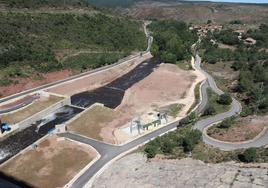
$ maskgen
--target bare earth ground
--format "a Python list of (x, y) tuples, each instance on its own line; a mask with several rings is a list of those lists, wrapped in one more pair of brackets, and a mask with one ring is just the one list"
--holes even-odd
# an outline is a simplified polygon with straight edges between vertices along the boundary
[(179, 69), (176, 65), (168, 64), (161, 64), (156, 70), (147, 77), (141, 81), (137, 83), (132, 87), (126, 91), (125, 95), (122, 102), (116, 109), (117, 110), (134, 115), (142, 114), (143, 113), (154, 109), (158, 107), (166, 105), (168, 103), (173, 103), (184, 97), (187, 91), (190, 87), (196, 77), (194, 75), (191, 71), (186, 71)]
[(268, 184), (267, 170), (268, 166), (267, 164), (257, 164), (263, 168), (248, 167), (250, 168), (240, 167), (239, 164), (230, 163), (210, 164), (206, 164), (200, 161), (190, 159), (174, 160), (165, 160), (155, 159), (149, 162), (147, 160), (142, 154), (131, 154), (115, 162), (94, 181), (93, 188), (113, 188), (111, 187), (122, 188), (128, 187), (135, 188), (159, 188), (166, 187), (171, 188), (175, 187), (184, 188), (198, 187), (213, 188), (230, 188), (228, 187), (237, 188), (265, 188)]
[[(112, 124), (111, 122), (115, 121), (119, 121), (123, 119), (123, 114), (112, 109), (106, 107), (98, 106), (94, 106), (81, 114), (81, 116), (77, 119), (68, 124), (67, 129), (69, 130), (83, 135), (89, 137), (99, 140), (111, 143), (115, 143), (115, 139), (113, 134), (113, 130), (117, 127), (107, 126)], [(117, 123), (120, 124), (120, 122)]]
[(82, 79), (78, 79), (74, 81), (63, 84), (60, 85), (49, 89), (47, 91), (54, 93), (71, 96), (72, 95), (85, 91), (94, 89), (102, 86), (110, 82), (128, 72), (135, 67), (135, 66), (143, 61), (152, 57), (151, 55), (147, 54), (137, 60), (132, 60), (131, 63), (126, 64), (122, 64), (113, 68), (83, 77)]
[(151, 74), (141, 81), (137, 83), (127, 90), (121, 104), (114, 110), (99, 107), (97, 108), (93, 107), (90, 111), (67, 127), (71, 130), (96, 139), (115, 144), (119, 144), (126, 141), (129, 137), (118, 129), (127, 123), (132, 119), (149, 111), (168, 104), (183, 103), (185, 109), (181, 110), (186, 112), (194, 101), (194, 88), (197, 83), (200, 82), (201, 77), (194, 71), (186, 71), (179, 69), (176, 65), (168, 64), (162, 64), (151, 73)]
[(24, 120), (37, 113), (41, 111), (58, 102), (63, 99), (62, 97), (54, 96), (55, 95), (51, 95), (48, 97), (42, 97), (34, 102), (28, 106), (19, 110), (9, 114), (5, 114), (1, 116), (1, 119), (2, 121), (10, 124), (14, 124)]
[(45, 140), (38, 145), (37, 149), (33, 150), (30, 150), (25, 153), (18, 156), (10, 161), (0, 168), (0, 171), (17, 179), (21, 180), (34, 187), (44, 188), (61, 187), (65, 185), (69, 181), (84, 167), (92, 160), (96, 157), (96, 153), (90, 148), (84, 145), (78, 145), (77, 143), (59, 138), (55, 136), (50, 136)]
[(268, 116), (262, 116), (264, 117), (258, 116), (249, 116), (251, 117), (242, 118), (238, 119), (232, 127), (228, 129), (223, 129), (217, 128), (214, 126), (208, 130), (208, 135), (218, 140), (233, 142), (245, 141), (248, 140), (252, 139), (258, 135), (265, 127), (268, 127)]
[(146, 19), (151, 18), (163, 20), (164, 19), (173, 19), (181, 21), (189, 22), (194, 23), (205, 23), (209, 20), (213, 20), (217, 23), (224, 23), (229, 22), (233, 20), (240, 20), (245, 23), (253, 23), (268, 22), (268, 7), (266, 6), (251, 5), (251, 6), (239, 4), (227, 4), (205, 3), (162, 3), (142, 2), (144, 3), (139, 3), (128, 8), (121, 8), (116, 10), (116, 12), (133, 17), (137, 19)]
[(3, 97), (11, 95), (22, 91), (36, 87), (42, 85), (49, 83), (66, 78), (72, 75), (71, 71), (67, 70), (62, 70), (64, 71), (57, 71), (49, 73), (43, 74), (41, 74), (40, 79), (32, 80), (34, 79), (28, 78), (22, 78), (16, 79), (16, 83), (17, 82), (19, 83), (8, 85), (10, 86), (0, 86), (0, 91), (1, 97)]

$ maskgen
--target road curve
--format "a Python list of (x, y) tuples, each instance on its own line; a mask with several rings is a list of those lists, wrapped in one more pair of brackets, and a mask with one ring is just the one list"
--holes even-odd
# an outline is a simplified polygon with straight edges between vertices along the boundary
[[(81, 142), (90, 145), (96, 149), (101, 156), (99, 160), (97, 161), (91, 166), (79, 177), (70, 186), (74, 188), (81, 188), (86, 186), (90, 179), (96, 176), (96, 175), (101, 169), (115, 158), (130, 150), (151, 140), (154, 138), (177, 128), (180, 126), (179, 121), (170, 124), (146, 135), (141, 136), (141, 137), (121, 146), (117, 146), (108, 144), (89, 138), (84, 137), (73, 133), (64, 133), (59, 135), (79, 142)], [(259, 147), (268, 144), (268, 131), (265, 132), (267, 133), (252, 142), (243, 144), (239, 143), (240, 144), (222, 143), (221, 141), (215, 140), (211, 138), (205, 134), (203, 134), (203, 141), (207, 144), (226, 150), (231, 150), (240, 148)], [(235, 115), (239, 114), (241, 110), (241, 105), (234, 97), (231, 105), (231, 109), (228, 111), (214, 116), (209, 118), (198, 121), (193, 127), (200, 130), (204, 133), (205, 128), (211, 125), (221, 121), (226, 118)], [(207, 78), (206, 82), (203, 84), (200, 91), (202, 95), (202, 100), (198, 107), (196, 111), (198, 113), (203, 111), (208, 101), (207, 90), (208, 87), (211, 87), (213, 91), (220, 95), (220, 94), (224, 93), (217, 86), (213, 78), (200, 67), (201, 59), (197, 54), (195, 62), (195, 69), (199, 70), (205, 74)]]
[[(246, 148), (255, 147), (259, 147), (264, 146), (268, 144), (268, 129), (265, 130), (264, 133), (257, 138), (253, 140), (245, 142), (233, 143), (229, 142), (225, 142), (217, 140), (208, 136), (206, 132), (206, 128), (207, 128), (213, 124), (220, 122), (229, 117), (239, 115), (242, 109), (242, 108), (241, 104), (234, 98), (232, 98), (231, 108), (229, 111), (222, 113), (216, 115), (212, 117), (198, 121), (193, 127), (203, 132), (203, 141), (207, 144), (221, 149), (222, 150), (232, 150)], [(199, 70), (206, 76), (208, 85), (204, 84), (203, 84), (201, 88), (201, 92), (203, 97), (200, 105), (204, 107), (206, 106), (208, 97), (207, 96), (207, 85), (216, 93), (219, 95), (223, 94), (224, 92), (218, 88), (212, 76), (210, 75), (200, 67), (201, 62), (201, 58), (197, 55), (196, 56), (196, 63), (195, 68)], [(203, 110), (205, 109), (200, 109)]]

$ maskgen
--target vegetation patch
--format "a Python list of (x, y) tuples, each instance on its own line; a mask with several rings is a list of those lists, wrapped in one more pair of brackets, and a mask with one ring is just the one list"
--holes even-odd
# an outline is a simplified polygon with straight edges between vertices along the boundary
[[(217, 114), (225, 112), (229, 110), (230, 108), (230, 104), (232, 100), (232, 98), (230, 102), (230, 95), (228, 94), (223, 94), (222, 96), (218, 96), (217, 94), (212, 91), (213, 90), (209, 88), (207, 89), (208, 99), (208, 103), (205, 109), (203, 115), (202, 113), (202, 117), (206, 117)], [(228, 103), (225, 103), (223, 104), (221, 100), (223, 100)], [(225, 99), (226, 97), (228, 99)], [(224, 99), (222, 99), (223, 97)]]
[(202, 82), (200, 82), (195, 86), (194, 93), (195, 97), (195, 101), (194, 102), (190, 108), (187, 113), (191, 112), (199, 103), (200, 101), (200, 86)]
[[(169, 20), (164, 20), (166, 21), (156, 21), (152, 23), (149, 27), (152, 32), (153, 32), (154, 40), (151, 50), (152, 55), (155, 56), (159, 57), (163, 62), (176, 64), (177, 61), (187, 60), (189, 61), (191, 57), (191, 45), (197, 41), (197, 34), (188, 30), (188, 26), (186, 23), (182, 22), (173, 21)], [(180, 63), (182, 62), (177, 62)]]
[[(237, 83), (233, 85), (230, 85), (234, 82), (228, 83), (227, 89), (231, 92), (236, 92), (236, 95), (246, 108), (243, 109), (242, 115), (245, 116), (253, 114), (263, 114), (268, 112), (268, 88), (267, 84), (268, 60), (268, 53), (262, 49), (268, 48), (268, 37), (267, 32), (268, 26), (263, 24), (257, 29), (250, 29), (243, 35), (241, 40), (237, 42), (237, 40), (231, 41), (224, 41), (229, 39), (225, 36), (233, 35), (235, 36), (236, 34), (230, 30), (211, 33), (202, 41), (201, 48), (205, 50), (203, 54), (204, 60), (210, 64), (215, 64), (214, 68), (219, 66), (216, 64), (221, 64), (232, 61), (232, 66), (233, 72), (238, 74), (238, 77), (235, 79)], [(226, 49), (222, 49), (218, 48), (217, 44), (212, 43), (211, 40), (218, 40), (222, 42), (236, 47), (235, 50)], [(255, 39), (258, 43), (251, 45), (246, 44), (241, 41), (247, 38), (247, 37), (251, 37)]]
[(145, 35), (141, 29), (141, 24), (126, 18), (113, 16), (107, 14), (97, 13), (93, 15), (86, 14), (62, 13), (33, 13), (11, 12), (0, 12), (0, 27), (2, 28), (0, 32), (0, 39), (1, 43), (0, 48), (0, 85), (8, 85), (12, 83), (15, 78), (26, 77), (30, 77), (36, 73), (44, 73), (66, 69), (82, 69), (99, 67), (116, 61), (123, 56), (116, 54), (109, 54), (105, 53), (88, 57), (89, 55), (82, 54), (81, 56), (71, 58), (68, 63), (63, 63), (56, 58), (56, 51), (67, 51), (89, 49), (93, 51), (117, 51), (125, 55), (129, 54), (133, 51), (139, 51), (145, 49), (146, 45), (146, 40)]
[(99, 68), (99, 67), (111, 64), (124, 57), (124, 54), (118, 53), (103, 53), (93, 54), (87, 53), (83, 53), (76, 56), (70, 57), (67, 60), (63, 62), (63, 66), (67, 68), (70, 68), (71, 70), (83, 72), (83, 71), (91, 69)]
[(239, 162), (258, 162), (262, 163), (268, 161), (268, 150), (264, 148), (259, 148), (247, 149), (231, 151), (223, 151), (213, 147), (204, 144), (201, 140), (202, 133), (197, 130), (192, 130), (191, 124), (185, 127), (179, 128), (175, 131), (168, 133), (151, 141), (144, 146), (138, 150), (144, 152), (148, 158), (154, 158), (158, 154), (164, 155), (168, 158), (173, 159), (180, 159), (191, 156), (194, 159), (201, 160), (205, 162), (212, 163), (216, 163), (229, 161), (233, 160)]

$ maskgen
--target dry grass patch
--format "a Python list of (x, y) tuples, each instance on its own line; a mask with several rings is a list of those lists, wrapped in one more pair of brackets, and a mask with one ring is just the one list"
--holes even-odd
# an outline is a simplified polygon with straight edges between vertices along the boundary
[(63, 187), (67, 183), (84, 167), (96, 156), (96, 153), (92, 150), (85, 146), (79, 145), (71, 141), (65, 140), (60, 139), (54, 136), (48, 138), (44, 141), (34, 150), (30, 150), (25, 153), (18, 156), (0, 168), (0, 171), (19, 180), (23, 181), (30, 185), (34, 187), (46, 188), (51, 187)]
[(43, 110), (56, 103), (63, 99), (62, 97), (54, 96), (55, 95), (44, 98), (41, 98), (38, 100), (34, 102), (27, 107), (10, 114), (8, 114), (1, 116), (2, 121), (10, 124), (14, 124), (22, 121)]
[(250, 140), (254, 138), (266, 127), (268, 127), (268, 116), (260, 117), (249, 116), (249, 117), (237, 119), (231, 127), (226, 129), (217, 127), (218, 126), (213, 126), (208, 129), (208, 135), (216, 139), (224, 141), (233, 142), (238, 142), (243, 141)]
[(109, 108), (100, 106), (94, 106), (81, 115), (80, 117), (72, 122), (67, 126), (68, 130), (75, 132), (79, 134), (99, 140), (103, 141), (105, 139), (104, 138), (101, 133), (102, 129), (106, 127), (108, 125), (114, 120), (120, 117), (120, 113), (113, 110)]

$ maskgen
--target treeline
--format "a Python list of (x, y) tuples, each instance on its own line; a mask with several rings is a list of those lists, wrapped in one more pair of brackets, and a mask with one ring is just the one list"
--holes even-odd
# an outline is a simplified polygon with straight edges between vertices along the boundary
[(189, 60), (191, 56), (191, 47), (197, 40), (197, 35), (189, 30), (187, 24), (183, 22), (179, 22), (171, 20), (166, 20), (164, 21), (154, 21), (150, 26), (150, 31), (152, 31), (154, 37), (154, 41), (151, 50), (152, 55), (155, 56), (160, 57), (162, 61), (166, 62), (167, 63), (176, 63), (177, 61), (184, 60)]
[(89, 6), (89, 2), (86, 0), (1, 0), (0, 3), (3, 3), (1, 4), (5, 5), (10, 8), (27, 8), (32, 9), (44, 7), (54, 7), (73, 6), (82, 6), (84, 7)]
[(209, 162), (216, 163), (229, 161), (233, 160), (233, 161), (249, 163), (252, 162), (258, 162), (262, 163), (268, 161), (268, 150), (264, 148), (251, 148), (243, 150), (237, 150), (230, 152), (226, 151), (222, 151), (218, 149), (211, 147), (205, 145), (202, 141), (202, 133), (197, 130), (191, 129), (191, 126), (187, 126), (178, 128), (177, 130), (168, 133), (162, 136), (158, 137), (151, 141), (146, 144), (142, 149), (143, 153), (147, 156), (148, 159), (153, 158), (158, 154), (164, 155), (168, 158), (173, 159), (179, 159), (188, 157), (192, 157), (194, 159), (201, 160), (205, 162)]
[(235, 92), (240, 93), (239, 98), (244, 102), (244, 106), (242, 115), (246, 116), (253, 113), (264, 113), (268, 112), (268, 53), (261, 49), (267, 47), (266, 41), (268, 40), (267, 29), (267, 25), (261, 25), (259, 30), (254, 31), (250, 31), (245, 34), (247, 36), (254, 36), (257, 41), (257, 45), (246, 45), (242, 42), (232, 43), (236, 45), (236, 50), (226, 49), (221, 49), (215, 44), (210, 41), (216, 38), (221, 40), (225, 36), (219, 36), (218, 37), (219, 33), (211, 34), (206, 38), (202, 41), (201, 48), (205, 49), (203, 57), (205, 61), (212, 64), (216, 63), (220, 63), (222, 61), (234, 61), (232, 67), (235, 71), (239, 71), (239, 75), (238, 84), (236, 88), (235, 87)]
[(200, 131), (196, 130), (192, 130), (188, 128), (183, 128), (181, 129), (177, 129), (177, 130), (166, 134), (160, 137), (158, 137), (146, 144), (144, 148), (144, 152), (145, 152), (148, 158), (153, 158), (157, 154), (173, 155), (176, 156), (176, 154), (183, 152), (183, 153), (187, 153), (193, 151), (194, 147), (201, 141), (202, 134)]
[[(44, 13), (40, 14), (20, 13), (0, 13), (0, 53), (1, 83), (10, 84), (9, 78), (20, 76), (28, 76), (32, 74), (29, 70), (40, 72), (46, 72), (63, 69), (64, 65), (56, 58), (55, 51), (74, 50), (85, 49), (102, 52), (111, 51), (121, 52), (127, 55), (132, 51), (139, 51), (146, 48), (146, 39), (145, 35), (141, 29), (141, 24), (124, 18), (106, 15), (100, 13), (93, 15), (84, 14), (58, 13)], [(88, 64), (92, 63), (88, 60)]]

